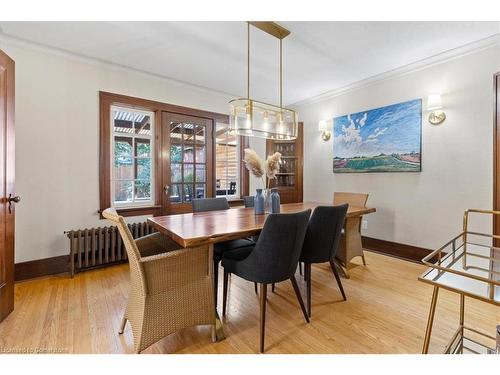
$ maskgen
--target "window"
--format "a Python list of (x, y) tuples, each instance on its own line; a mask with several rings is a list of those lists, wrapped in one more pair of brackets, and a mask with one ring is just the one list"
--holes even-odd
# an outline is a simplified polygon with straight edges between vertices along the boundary
[(112, 128), (111, 153), (112, 157), (111, 180), (111, 197), (114, 207), (138, 207), (152, 205), (154, 201), (154, 177), (152, 172), (154, 168), (153, 154), (154, 150), (153, 133), (154, 113), (145, 111), (133, 110), (127, 108), (112, 106), (110, 113)]
[(239, 199), (243, 195), (248, 195), (248, 173), (240, 163), (242, 149), (248, 146), (248, 139), (244, 137), (231, 137), (226, 130), (229, 119), (228, 115), (179, 106), (155, 101), (105, 92), (99, 92), (100, 105), (99, 212), (109, 207), (115, 207), (121, 216), (160, 215), (190, 212), (192, 198), (224, 196), (231, 200)]
[(217, 123), (216, 126), (216, 196), (225, 196), (229, 199), (240, 198), (240, 193), (240, 136), (230, 135), (228, 132), (227, 124)]

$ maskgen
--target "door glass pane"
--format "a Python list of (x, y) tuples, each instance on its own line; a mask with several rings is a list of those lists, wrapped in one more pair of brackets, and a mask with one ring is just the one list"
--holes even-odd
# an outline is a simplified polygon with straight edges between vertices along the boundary
[(205, 144), (206, 140), (205, 139), (205, 126), (201, 125), (194, 125), (194, 130), (196, 137), (196, 143), (199, 144)]
[(171, 171), (171, 182), (170, 202), (175, 203), (189, 203), (193, 199), (207, 197), (207, 148), (206, 144), (207, 140), (207, 136), (206, 125), (199, 125), (187, 122), (170, 123), (171, 136), (170, 149)]
[(182, 161), (181, 157), (182, 147), (181, 145), (171, 145), (170, 150), (170, 158), (171, 162), (180, 162)]
[(191, 202), (191, 201), (193, 198), (194, 189), (194, 185), (190, 184), (184, 184), (184, 202)]
[(194, 161), (194, 155), (193, 146), (191, 145), (184, 145), (183, 160), (184, 162), (193, 163)]
[(171, 144), (180, 144), (182, 140), (182, 124), (176, 123), (171, 123), (170, 128), (170, 138)]
[(146, 180), (150, 180), (151, 178), (151, 159), (149, 158), (137, 158), (136, 161), (136, 173), (137, 173), (136, 177), (137, 179)]
[(196, 167), (196, 182), (205, 182), (206, 175), (205, 170), (205, 164), (197, 164)]
[(133, 183), (133, 181), (115, 181), (115, 187), (114, 198), (115, 202), (123, 203), (132, 201)]
[(207, 197), (206, 196), (206, 191), (205, 184), (196, 184), (196, 198), (198, 199)]
[(184, 125), (183, 123), (183, 142), (186, 144), (192, 144), (194, 141), (194, 125), (185, 123)]
[(182, 185), (178, 184), (172, 184), (170, 190), (170, 202), (175, 203), (180, 203), (181, 201), (181, 197)]
[(193, 164), (184, 164), (184, 181), (182, 182), (194, 182), (194, 175), (193, 177), (194, 171)]
[(206, 157), (205, 158), (206, 150), (205, 146), (196, 146), (196, 162), (199, 163), (205, 163)]
[(178, 183), (182, 182), (182, 164), (171, 164), (171, 176), (170, 176), (172, 184), (173, 183)]
[(138, 200), (150, 200), (151, 198), (151, 184), (150, 180), (146, 180), (148, 181), (136, 181), (135, 184), (135, 199)]

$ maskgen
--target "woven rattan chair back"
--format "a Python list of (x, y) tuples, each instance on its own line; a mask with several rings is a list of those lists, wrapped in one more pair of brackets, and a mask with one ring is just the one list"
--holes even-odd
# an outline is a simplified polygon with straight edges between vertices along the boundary
[[(144, 272), (139, 262), (141, 257), (139, 250), (134, 239), (129, 229), (122, 216), (118, 215), (114, 208), (108, 208), (102, 212), (103, 217), (115, 224), (120, 234), (126, 250), (129, 261), (132, 285), (136, 285), (140, 285), (140, 291), (142, 295), (146, 295), (146, 285)], [(139, 282), (137, 284), (133, 282), (135, 281)]]

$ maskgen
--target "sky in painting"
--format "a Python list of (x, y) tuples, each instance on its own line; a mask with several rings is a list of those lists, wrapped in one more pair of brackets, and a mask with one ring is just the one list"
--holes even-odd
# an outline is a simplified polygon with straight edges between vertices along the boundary
[(358, 156), (375, 156), (382, 153), (387, 154), (397, 153), (401, 154), (415, 152), (420, 152), (421, 134), (421, 99), (417, 99), (370, 110), (351, 114), (335, 118), (333, 128), (334, 140), (333, 144), (334, 152), (334, 157), (347, 158)]

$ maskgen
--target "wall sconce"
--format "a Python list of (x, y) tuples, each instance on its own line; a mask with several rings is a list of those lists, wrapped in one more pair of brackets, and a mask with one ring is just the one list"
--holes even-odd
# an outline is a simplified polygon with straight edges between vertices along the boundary
[(446, 118), (446, 116), (442, 109), (443, 108), (442, 104), (441, 95), (439, 94), (432, 94), (428, 96), (427, 105), (427, 110), (430, 111), (428, 119), (430, 123), (434, 125), (438, 125), (444, 122)]
[(331, 137), (331, 133), (328, 129), (328, 122), (325, 120), (320, 120), (318, 124), (318, 129), (321, 133), (321, 137), (323, 140), (324, 141), (328, 141)]

